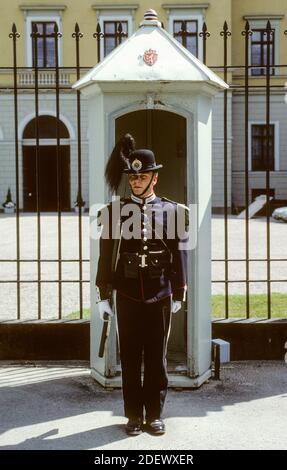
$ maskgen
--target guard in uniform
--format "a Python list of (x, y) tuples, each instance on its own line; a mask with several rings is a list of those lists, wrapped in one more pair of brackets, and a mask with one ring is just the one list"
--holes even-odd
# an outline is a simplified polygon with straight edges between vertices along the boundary
[[(158, 176), (158, 170), (163, 166), (156, 163), (154, 153), (149, 149), (135, 149), (135, 142), (130, 134), (126, 134), (116, 145), (111, 155), (106, 168), (106, 179), (111, 189), (116, 191), (123, 173), (127, 173), (131, 192), (130, 197), (120, 199), (120, 216), (118, 222), (121, 236), (116, 238), (110, 233), (108, 237), (100, 237), (100, 253), (96, 278), (97, 300), (101, 317), (106, 313), (113, 315), (110, 302), (114, 290), (120, 357), (121, 361), (124, 407), (125, 416), (129, 419), (125, 431), (130, 435), (137, 435), (144, 429), (153, 434), (164, 434), (165, 426), (162, 415), (168, 384), (166, 353), (171, 324), (171, 315), (181, 308), (181, 302), (185, 300), (187, 287), (186, 270), (187, 251), (179, 246), (184, 240), (177, 235), (176, 222), (172, 237), (168, 233), (170, 216), (174, 216), (173, 220), (178, 221), (178, 208), (188, 215), (186, 206), (156, 195), (154, 189)], [(123, 228), (133, 210), (137, 216), (133, 225), (137, 224), (136, 236), (129, 237)], [(112, 224), (113, 202), (108, 207), (110, 224)], [(144, 364), (144, 379), (142, 384), (141, 377), (142, 355)]]

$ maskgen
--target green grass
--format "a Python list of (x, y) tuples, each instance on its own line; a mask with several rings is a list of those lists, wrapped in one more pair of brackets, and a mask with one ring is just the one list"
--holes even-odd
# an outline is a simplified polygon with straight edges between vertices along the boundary
[[(250, 297), (250, 318), (267, 318), (267, 294), (252, 294)], [(271, 298), (271, 318), (287, 318), (287, 294), (276, 293), (272, 293)], [(229, 295), (229, 318), (246, 318), (246, 297), (243, 295)], [(212, 295), (212, 318), (225, 318), (225, 295)], [(64, 319), (79, 319), (80, 315), (80, 311), (74, 311), (67, 315)], [(90, 319), (90, 309), (83, 309), (83, 317), (85, 320)]]
[[(80, 310), (72, 312), (71, 313), (64, 317), (64, 319), (79, 319), (80, 317)], [(85, 320), (90, 319), (90, 310), (89, 308), (85, 308), (84, 310), (83, 308), (83, 319)]]
[[(267, 318), (268, 314), (267, 305), (267, 294), (253, 294), (249, 296), (250, 318)], [(276, 293), (272, 293), (271, 298), (271, 318), (287, 318), (287, 294)], [(229, 295), (228, 305), (230, 318), (242, 318), (246, 317), (246, 296), (242, 295)], [(212, 318), (225, 318), (225, 295), (212, 295)]]

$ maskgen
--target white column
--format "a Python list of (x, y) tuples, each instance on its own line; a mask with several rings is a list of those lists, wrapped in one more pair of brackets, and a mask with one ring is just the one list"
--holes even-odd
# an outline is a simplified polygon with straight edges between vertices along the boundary
[(191, 251), (189, 259), (189, 279), (187, 333), (187, 358), (188, 370), (190, 377), (198, 377), (200, 382), (204, 381), (210, 375), (211, 357), (211, 167), (211, 97), (201, 96), (197, 100), (197, 114), (195, 119), (194, 148), (194, 161), (189, 163), (189, 181), (192, 186), (191, 191), (192, 202), (197, 203), (197, 243), (195, 249)]

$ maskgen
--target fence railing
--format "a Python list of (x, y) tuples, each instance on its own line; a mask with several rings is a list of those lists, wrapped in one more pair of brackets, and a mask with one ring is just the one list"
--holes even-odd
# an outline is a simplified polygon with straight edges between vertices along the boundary
[[(83, 278), (83, 263), (89, 263), (88, 259), (83, 257), (82, 206), (79, 204), (78, 221), (78, 258), (63, 258), (62, 253), (61, 165), (60, 160), (60, 92), (71, 89), (71, 80), (78, 79), (89, 68), (80, 66), (80, 48), (83, 35), (77, 23), (71, 37), (74, 39), (75, 65), (67, 67), (60, 67), (58, 59), (59, 41), (61, 35), (56, 24), (50, 37), (54, 38), (55, 66), (44, 69), (38, 66), (38, 41), (42, 37), (34, 23), (31, 35), (33, 43), (34, 67), (18, 67), (17, 63), (18, 57), (17, 46), (20, 36), (14, 23), (10, 35), (13, 67), (0, 67), (1, 74), (11, 73), (12, 85), (1, 86), (0, 93), (12, 92), (14, 109), (14, 141), (16, 216), (16, 258), (0, 258), (0, 264), (12, 263), (16, 264), (16, 279), (1, 279), (0, 284), (16, 283), (17, 310), (16, 319), (21, 320), (21, 288), (26, 282), (35, 283), (37, 287), (38, 319), (42, 318), (42, 303), (41, 292), (43, 283), (49, 282), (56, 283), (58, 287), (58, 318), (62, 319), (62, 287), (67, 281), (78, 284), (79, 300), (79, 319), (84, 318), (83, 297), (83, 285), (90, 281)], [(271, 56), (270, 48), (273, 32), (270, 21), (267, 22), (264, 33), (266, 40), (263, 47), (266, 60), (256, 65), (250, 62), (250, 41), (253, 33), (247, 21), (242, 34), (245, 51), (245, 64), (228, 65), (228, 41), (232, 38), (226, 21), (217, 37), (217, 41), (223, 41), (223, 49), (222, 65), (208, 65), (217, 73), (221, 73), (225, 81), (229, 82), (230, 90), (223, 91), (223, 102), (224, 110), (222, 118), (223, 133), (224, 185), (224, 257), (211, 260), (214, 263), (224, 263), (224, 277), (212, 283), (224, 283), (224, 307), (221, 317), (230, 318), (230, 301), (229, 288), (231, 283), (240, 282), (245, 284), (245, 306), (247, 319), (251, 317), (250, 300), (250, 283), (265, 282), (267, 287), (267, 318), (270, 319), (272, 315), (271, 303), (273, 282), (287, 283), (287, 278), (272, 280), (271, 275), (271, 262), (286, 262), (287, 258), (271, 259), (270, 216), (271, 218), (270, 179), (271, 168), (267, 165), (265, 173), (266, 207), (266, 257), (258, 259), (250, 258), (250, 229), (249, 210), (250, 196), (249, 143), (250, 135), (249, 122), (250, 94), (257, 90), (264, 92), (265, 99), (266, 149), (266, 160), (270, 162), (270, 99), (271, 89), (284, 92), (284, 83), (272, 82), (273, 70), (279, 70), (281, 79), (286, 79), (286, 71), (287, 65), (277, 64), (270, 60)], [(57, 242), (58, 250), (56, 259), (42, 259), (41, 254), (42, 243), (40, 198), (41, 190), (39, 175), (39, 97), (42, 91), (53, 90), (56, 108), (57, 196)], [(19, 92), (26, 89), (33, 89), (35, 102), (36, 174), (36, 208), (35, 212), (37, 221), (37, 258), (23, 259), (21, 255), (20, 200), (19, 171), (20, 173), (18, 127), (19, 113), (18, 109)], [(228, 113), (228, 100), (231, 91), (244, 91), (244, 156), (245, 240), (245, 256), (241, 258), (230, 258), (229, 247), (229, 216), (228, 195), (231, 188), (228, 187), (228, 123), (232, 118)], [(77, 185), (78, 199), (82, 201), (82, 163), (81, 106), (81, 96), (79, 91), (73, 91), (76, 95), (77, 145)], [(250, 279), (250, 262), (266, 262), (266, 279)], [(21, 280), (21, 264), (29, 262), (37, 263), (37, 274), (35, 280)], [(42, 280), (42, 263), (56, 262), (58, 267), (58, 279)], [(245, 278), (238, 280), (231, 280), (229, 274), (229, 266), (231, 262), (245, 263)], [(62, 274), (63, 263), (77, 262), (78, 268), (78, 279), (64, 280)], [(202, 30), (198, 35), (202, 42), (203, 60), (205, 64), (208, 53), (208, 42), (212, 36), (204, 22)], [(96, 41), (97, 61), (101, 59), (101, 42), (106, 38), (98, 23), (93, 37)], [(264, 70), (264, 83), (255, 82), (258, 76), (252, 76), (251, 71), (257, 69)], [(119, 45), (126, 36), (120, 22), (116, 34)], [(237, 70), (241, 81), (236, 83), (231, 80)], [(181, 31), (182, 36), (188, 33), (184, 24)], [(287, 32), (284, 31), (281, 40), (285, 39)]]

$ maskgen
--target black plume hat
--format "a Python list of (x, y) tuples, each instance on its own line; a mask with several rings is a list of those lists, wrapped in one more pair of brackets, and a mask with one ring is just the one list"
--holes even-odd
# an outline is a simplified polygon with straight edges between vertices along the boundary
[(116, 143), (107, 163), (105, 171), (105, 175), (106, 181), (111, 190), (112, 191), (116, 191), (120, 183), (124, 168), (126, 168), (128, 164), (128, 157), (131, 152), (135, 149), (135, 141), (131, 134), (127, 133)]
[(108, 160), (105, 171), (105, 175), (106, 181), (111, 191), (116, 192), (119, 186), (121, 179), (123, 173), (132, 173), (136, 174), (151, 171), (156, 171), (164, 165), (156, 163), (153, 151), (149, 149), (135, 149), (135, 141), (131, 134), (127, 133), (117, 142)]
[(146, 149), (136, 149), (129, 154), (128, 161), (128, 167), (123, 170), (126, 173), (136, 173), (134, 174), (141, 173), (151, 171), (155, 171), (162, 168), (163, 164), (156, 164), (155, 157), (153, 151)]

